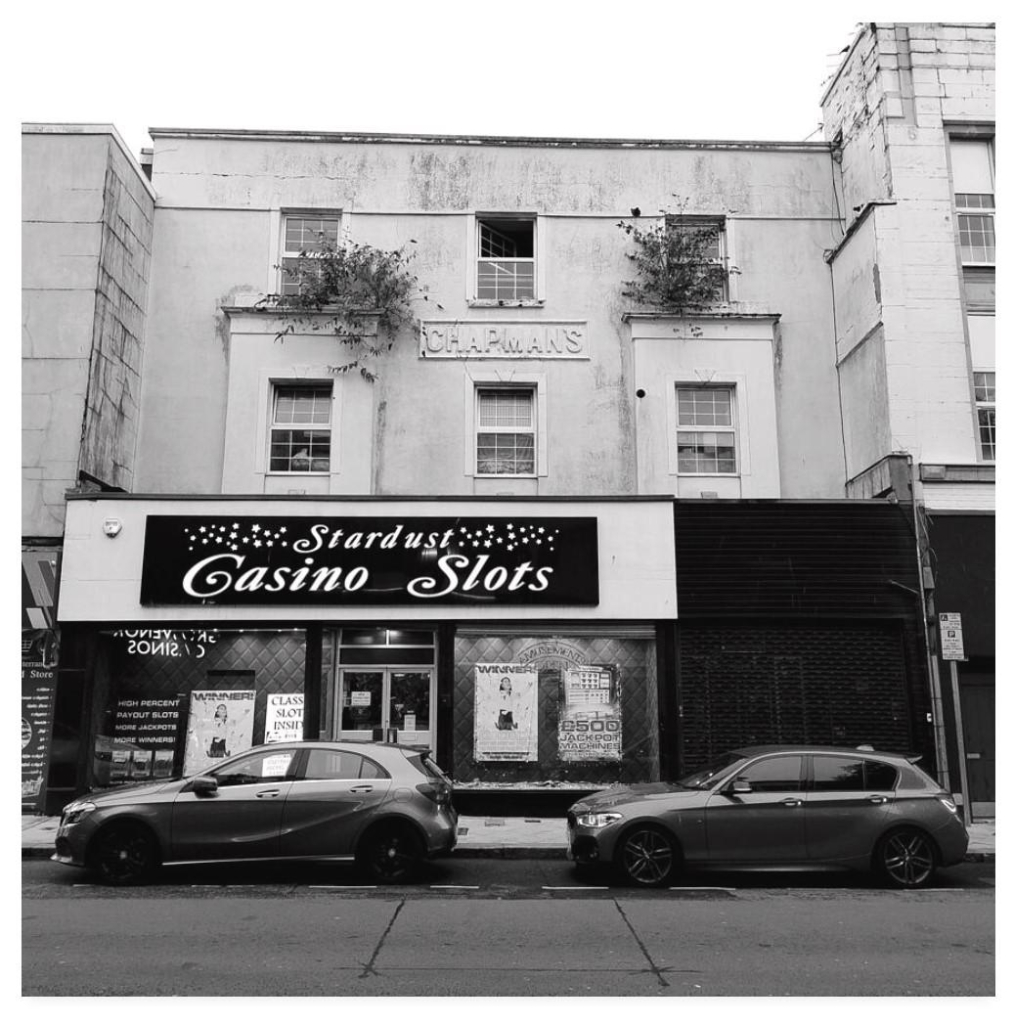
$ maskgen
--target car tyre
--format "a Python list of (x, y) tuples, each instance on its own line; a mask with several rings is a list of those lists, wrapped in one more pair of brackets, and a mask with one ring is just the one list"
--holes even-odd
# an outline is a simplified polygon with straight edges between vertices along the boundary
[(908, 889), (924, 887), (933, 879), (938, 863), (937, 851), (930, 837), (919, 829), (904, 827), (888, 833), (879, 843), (875, 852), (874, 863), (878, 874), (890, 887)]
[(628, 883), (645, 888), (657, 888), (666, 885), (675, 877), (680, 865), (681, 855), (678, 845), (668, 832), (654, 825), (642, 825), (633, 828), (622, 836), (617, 846), (614, 860), (622, 878)]
[(402, 884), (412, 881), (417, 877), (423, 858), (421, 844), (411, 827), (400, 823), (393, 822), (375, 826), (364, 837), (357, 850), (356, 858), (359, 865), (375, 882), (383, 884)]
[(89, 858), (92, 870), (105, 885), (126, 886), (139, 884), (151, 878), (157, 869), (159, 862), (157, 843), (148, 829), (138, 824), (113, 824), (100, 832), (93, 842)]

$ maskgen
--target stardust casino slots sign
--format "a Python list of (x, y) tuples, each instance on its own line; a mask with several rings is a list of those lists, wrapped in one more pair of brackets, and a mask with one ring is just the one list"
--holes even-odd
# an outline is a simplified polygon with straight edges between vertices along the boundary
[(222, 516), (151, 516), (147, 517), (141, 587), (142, 605), (392, 605), (401, 604), (516, 605), (597, 605), (598, 597), (597, 519), (590, 517), (262, 517)]

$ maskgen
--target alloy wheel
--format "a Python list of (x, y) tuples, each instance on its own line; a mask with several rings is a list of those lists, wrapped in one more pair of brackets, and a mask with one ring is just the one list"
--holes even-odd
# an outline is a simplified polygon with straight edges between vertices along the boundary
[(633, 832), (623, 840), (621, 855), (621, 866), (626, 878), (639, 885), (649, 887), (662, 885), (669, 877), (672, 871), (676, 857), (672, 842), (660, 831), (653, 828), (644, 828)]
[(155, 853), (153, 841), (143, 829), (124, 826), (110, 830), (99, 837), (93, 861), (95, 867), (103, 882), (114, 885), (129, 885), (141, 881), (151, 873), (155, 865)]
[(881, 852), (881, 867), (889, 882), (899, 887), (914, 888), (925, 884), (933, 875), (936, 865), (936, 857), (934, 849), (929, 839), (921, 833), (913, 830), (906, 830), (894, 833), (885, 839)]

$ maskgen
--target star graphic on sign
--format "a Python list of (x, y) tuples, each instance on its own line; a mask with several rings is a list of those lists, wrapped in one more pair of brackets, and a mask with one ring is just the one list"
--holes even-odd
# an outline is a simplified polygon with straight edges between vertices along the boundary
[(287, 528), (283, 526), (279, 529), (279, 533), (283, 533), (287, 532)]
[(237, 537), (237, 533), (233, 531), (234, 532), (230, 532), (229, 537), (230, 540), (235, 540)]
[(199, 527), (199, 532), (205, 532), (206, 528), (204, 526), (200, 526), (202, 527)]
[(259, 524), (256, 524), (252, 525), (251, 530), (253, 533), (257, 533), (261, 531), (261, 528)]
[(234, 530), (239, 528), (239, 524), (236, 522), (235, 521), (232, 525), (232, 527)]
[(495, 529), (493, 525), (488, 525), (486, 528), (486, 532), (490, 533), (494, 533)]
[(538, 530), (538, 531), (540, 534), (544, 534), (545, 533), (545, 529), (543, 527), (539, 527)]
[(489, 539), (484, 542), (484, 546), (488, 548), (492, 547), (492, 543)]
[(274, 542), (273, 540), (268, 540), (266, 543), (267, 546), (273, 546)]
[(254, 540), (253, 543), (255, 547), (259, 547), (262, 546), (262, 542), (259, 540)]

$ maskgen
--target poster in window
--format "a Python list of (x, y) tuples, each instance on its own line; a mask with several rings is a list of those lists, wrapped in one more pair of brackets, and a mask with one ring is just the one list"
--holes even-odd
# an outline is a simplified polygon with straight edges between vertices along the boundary
[(22, 658), (22, 710), (21, 733), (22, 771), (22, 812), (27, 813), (42, 813), (45, 805), (46, 789), (46, 776), (52, 747), (56, 686), (56, 672), (38, 659)]
[(108, 782), (119, 782), (151, 778), (155, 779), (170, 778), (173, 774), (177, 747), (180, 733), (184, 698), (180, 696), (171, 698), (151, 698), (123, 697), (117, 700), (113, 725), (113, 734), (109, 741), (115, 757), (110, 758)]
[(474, 757), (476, 761), (507, 761), (530, 762), (538, 759), (538, 672), (534, 667), (515, 664), (475, 664), (475, 688)]
[(209, 770), (226, 758), (250, 748), (252, 744), (255, 698), (254, 690), (205, 690), (192, 692), (191, 697), (184, 766), (184, 775), (196, 774)]
[(620, 761), (622, 754), (622, 718), (615, 672), (607, 666), (580, 666), (564, 673), (565, 705), (559, 721), (558, 747), (561, 760), (572, 762)]
[(304, 694), (269, 693), (267, 696), (264, 739), (265, 744), (303, 739)]

